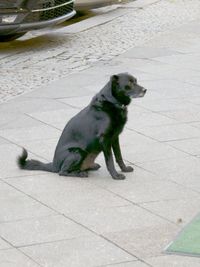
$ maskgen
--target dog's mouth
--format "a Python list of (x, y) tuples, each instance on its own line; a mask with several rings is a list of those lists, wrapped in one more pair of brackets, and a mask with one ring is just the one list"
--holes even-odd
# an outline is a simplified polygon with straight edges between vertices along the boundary
[(147, 89), (143, 88), (141, 94), (140, 92), (139, 97), (143, 97), (146, 93)]
[(142, 97), (146, 94), (147, 90), (148, 89), (142, 88), (140, 92), (136, 93), (134, 93), (131, 95), (129, 95), (133, 98), (138, 98)]

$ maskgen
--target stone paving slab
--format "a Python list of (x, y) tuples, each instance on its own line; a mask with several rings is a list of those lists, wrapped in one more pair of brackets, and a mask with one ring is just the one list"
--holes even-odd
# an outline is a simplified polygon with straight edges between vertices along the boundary
[(122, 247), (139, 258), (147, 262), (149, 257), (163, 255), (163, 247), (166, 247), (171, 241), (172, 236), (176, 235), (178, 227), (167, 222), (163, 224), (154, 224), (154, 226), (145, 227), (141, 228), (135, 228), (137, 229), (132, 228), (126, 231), (106, 233), (105, 236), (114, 242), (121, 247)]
[(178, 265), (179, 265), (183, 267), (189, 267), (187, 266), (196, 267), (199, 265), (200, 265), (200, 260), (199, 258), (191, 257), (183, 257), (175, 256), (169, 255), (171, 256), (164, 256), (152, 258), (149, 259), (148, 262), (151, 266), (160, 267), (160, 266), (165, 267), (169, 267), (167, 266), (174, 267)]
[(131, 51), (126, 51), (128, 52), (122, 53), (124, 54), (118, 57), (121, 58), (126, 58), (130, 59), (134, 58), (143, 59), (151, 59), (159, 57), (159, 60), (161, 56), (165, 57), (173, 55), (180, 55), (181, 53), (175, 50), (175, 51), (165, 48), (150, 47), (140, 46), (138, 47), (134, 47), (136, 48), (131, 49)]
[[(26, 171), (22, 174), (21, 170), (17, 167), (16, 162), (17, 156), (19, 156), (22, 152), (22, 148), (18, 145), (13, 144), (11, 143), (7, 143), (9, 144), (4, 144), (0, 145), (0, 178), (4, 178), (15, 177), (26, 175), (36, 175), (42, 172), (38, 171), (34, 171), (26, 172)], [(34, 155), (31, 153), (30, 152), (30, 157), (36, 157), (36, 155)], [(9, 167), (7, 164), (9, 159)], [(39, 160), (39, 158), (44, 161), (44, 159), (41, 159), (39, 156), (38, 158)]]
[(124, 145), (123, 148), (123, 152), (125, 159), (129, 160), (128, 161), (133, 163), (134, 162), (135, 164), (140, 163), (152, 161), (156, 161), (156, 160), (176, 158), (180, 156), (180, 157), (184, 156), (182, 152), (172, 148), (164, 144), (160, 144), (159, 142), (153, 142), (150, 144), (142, 144), (140, 149), (137, 145), (136, 148), (135, 147), (134, 151), (128, 151), (128, 149), (129, 145)]
[(150, 227), (161, 226), (166, 223), (165, 220), (161, 219), (147, 211), (135, 205), (126, 205), (128, 206), (113, 207), (112, 209), (108, 208), (84, 211), (85, 212), (69, 213), (69, 217), (97, 233), (107, 236), (110, 233), (116, 233), (124, 231), (134, 230), (139, 231), (142, 221), (142, 227), (146, 228)]
[(200, 117), (200, 106), (198, 107), (185, 107), (181, 110), (175, 111), (166, 111), (162, 112), (162, 114), (170, 118), (177, 120), (177, 121), (185, 123), (190, 122), (188, 123), (199, 121)]
[(182, 174), (185, 171), (195, 170), (197, 173), (200, 169), (199, 163), (199, 159), (197, 157), (187, 156), (184, 155), (183, 157), (176, 158), (156, 160), (143, 163), (137, 163), (138, 166), (140, 166), (153, 173), (155, 173), (161, 176), (166, 175), (172, 174), (172, 175), (181, 171)]
[[(16, 179), (5, 179), (11, 185), (22, 191), (53, 209), (65, 214), (76, 211), (109, 207), (121, 206), (130, 204), (129, 202), (121, 197), (113, 193), (92, 184), (87, 181), (78, 178), (75, 180), (72, 178), (67, 179), (61, 178), (57, 175), (49, 174), (51, 175), (45, 174), (47, 175), (42, 175), (21, 177)], [(93, 177), (91, 174), (91, 180)], [(110, 178), (108, 174), (108, 179)]]
[(8, 143), (8, 141), (3, 138), (0, 138), (0, 145)]
[[(29, 158), (35, 158), (35, 156), (32, 156), (31, 153), (36, 155), (40, 155), (41, 158), (46, 160), (41, 160), (44, 162), (48, 161), (48, 162), (52, 161), (54, 154), (55, 149), (58, 141), (58, 138), (52, 138), (44, 139), (46, 140), (39, 138), (41, 139), (33, 140), (25, 140), (19, 144), (22, 144), (20, 145), (27, 148), (30, 153), (29, 156)], [(62, 128), (64, 127), (60, 127), (60, 130), (64, 129)]]
[(33, 127), (14, 129), (5, 129), (0, 131), (0, 135), (10, 141), (16, 143), (23, 145), (23, 141), (25, 140), (32, 141), (40, 139), (47, 139), (56, 138), (58, 139), (61, 133), (60, 130), (54, 128), (43, 124), (42, 126), (37, 127)]
[[(158, 91), (156, 98), (154, 93), (152, 100), (148, 97), (142, 100), (143, 101), (135, 99), (134, 102), (137, 106), (147, 109), (148, 111), (152, 111), (155, 115), (160, 115), (164, 116), (167, 120), (165, 113), (166, 112), (175, 112), (182, 111), (188, 109), (188, 111), (191, 110), (195, 110), (195, 114), (199, 112), (199, 107), (198, 103), (200, 103), (200, 98), (198, 97), (189, 97), (191, 98), (185, 97), (167, 98), (167, 102), (165, 98), (161, 98), (161, 97)], [(167, 82), (167, 80), (162, 80), (163, 83)], [(145, 87), (150, 87), (148, 83)], [(154, 89), (152, 89), (151, 94), (153, 90)], [(174, 88), (170, 89), (173, 90), (173, 89)], [(181, 86), (183, 85), (178, 85)]]
[[(133, 177), (133, 181), (128, 180), (120, 185), (117, 186), (110, 184), (107, 186), (110, 191), (124, 198), (129, 200), (134, 203), (148, 202), (155, 201), (170, 199), (176, 199), (188, 197), (189, 198), (194, 197), (194, 198), (199, 196), (199, 193), (192, 191), (186, 187), (186, 188), (181, 185), (178, 185), (172, 181), (171, 182), (163, 179), (164, 180), (159, 180), (151, 179), (151, 175), (149, 175), (149, 179), (142, 179), (135, 180)], [(145, 164), (142, 165), (145, 166)], [(160, 176), (155, 176), (158, 177)], [(133, 190), (134, 187), (134, 192)]]
[(36, 261), (43, 266), (49, 266), (51, 267), (56, 266), (61, 267), (70, 266), (85, 267), (105, 265), (125, 261), (132, 260), (136, 259), (136, 258), (113, 244), (107, 241), (101, 237), (93, 235), (95, 236), (89, 236), (78, 238), (57, 242), (38, 245), (26, 247), (19, 249), (32, 258)]
[(182, 151), (184, 151), (194, 156), (199, 156), (200, 154), (200, 140), (199, 138), (195, 138), (193, 139), (181, 140), (170, 142), (168, 142), (168, 144), (175, 148), (180, 149)]
[(192, 126), (194, 127), (199, 128), (200, 128), (200, 123), (198, 122), (192, 122), (188, 124)]
[[(79, 109), (70, 107), (71, 106), (66, 106), (66, 108), (64, 109), (59, 109), (51, 111), (38, 112), (28, 113), (28, 115), (37, 120), (43, 123), (54, 126), (58, 124), (63, 124), (63, 129), (69, 119), (76, 115), (79, 111)], [(73, 105), (72, 101), (70, 101), (71, 105)], [(64, 99), (63, 100), (64, 102)]]
[(188, 198), (180, 199), (176, 200), (174, 199), (170, 200), (158, 201), (156, 202), (142, 203), (139, 205), (150, 211), (167, 219), (172, 222), (180, 225), (181, 227), (187, 224), (191, 221), (191, 218), (193, 218), (198, 214), (199, 210), (199, 205), (200, 197), (195, 197), (197, 198), (190, 198), (188, 201)]
[(192, 189), (193, 191), (200, 192), (200, 182), (198, 178), (199, 176), (199, 171), (198, 169), (194, 169), (188, 168), (184, 173), (184, 170), (179, 170), (173, 173), (168, 174), (170, 175), (163, 174), (164, 177), (168, 176), (168, 180), (169, 179), (179, 184), (181, 184), (187, 187)]
[[(22, 193), (20, 194), (22, 195), (17, 195), (15, 194), (1, 198), (0, 209), (1, 210), (0, 217), (0, 221), (1, 223), (10, 222), (14, 221), (15, 224), (17, 220), (21, 224), (22, 220), (30, 218), (35, 218), (43, 216), (49, 216), (57, 213), (35, 200)], [(10, 186), (4, 187), (0, 184), (1, 188), (2, 186), (3, 191), (8, 193), (8, 187)], [(15, 188), (10, 187), (12, 191), (17, 192)], [(24, 238), (24, 235), (21, 237)]]
[[(194, 21), (186, 26), (169, 31), (145, 43), (108, 62), (104, 61), (93, 64), (92, 68), (68, 76), (30, 93), (0, 105), (0, 142), (0, 267), (30, 267), (103, 266), (163, 267), (184, 266), (197, 267), (200, 263), (199, 258), (180, 257), (162, 254), (165, 247), (199, 210), (200, 188), (200, 159), (198, 147), (200, 132), (199, 101), (200, 92), (199, 87), (200, 83), (198, 66), (200, 50), (199, 45), (199, 21)], [(16, 167), (16, 158), (21, 152), (21, 146), (27, 147), (31, 158), (36, 158), (45, 162), (51, 160), (56, 143), (63, 127), (70, 118), (90, 101), (91, 97), (108, 81), (110, 74), (127, 71), (134, 74), (140, 83), (148, 89), (146, 96), (141, 99), (134, 99), (130, 107), (129, 121), (120, 139), (125, 162), (135, 168), (134, 172), (126, 174), (126, 181), (114, 181), (106, 169), (102, 154), (97, 160), (102, 166), (99, 171), (90, 173), (88, 179), (61, 177), (56, 174), (34, 171), (22, 171)], [(58, 55), (59, 60), (64, 60), (64, 55)], [(23, 64), (19, 56), (19, 64)], [(44, 60), (41, 64), (48, 64)], [(13, 62), (7, 62), (8, 66)]]
[(1, 266), (12, 267), (19, 267), (17, 266), (26, 267), (37, 267), (41, 266), (39, 265), (34, 261), (22, 253), (20, 252), (16, 249), (10, 249), (8, 250), (0, 250), (0, 262)]
[[(44, 104), (44, 99), (39, 99), (41, 98), (40, 95), (37, 99), (27, 98), (29, 99), (21, 97), (16, 99), (16, 100), (0, 105), (0, 111), (3, 115), (5, 112), (8, 113), (12, 114), (15, 112), (24, 113), (33, 112), (36, 110), (40, 109), (40, 111), (57, 110), (55, 109), (61, 108), (59, 109), (65, 108), (65, 105), (53, 99), (45, 99), (45, 103)], [(55, 86), (54, 89), (55, 91)]]
[[(13, 114), (14, 113), (7, 113), (9, 114), (5, 114), (2, 119), (2, 124), (0, 125), (0, 129), (3, 130), (9, 129), (24, 128), (32, 127), (45, 126), (38, 120), (36, 120), (27, 114), (21, 114), (17, 113)], [(0, 120), (1, 122), (1, 118)]]
[(28, 219), (16, 221), (14, 220), (11, 222), (1, 223), (0, 228), (0, 235), (11, 243), (16, 247), (28, 246), (41, 243), (49, 243), (53, 242), (67, 239), (71, 239), (83, 236), (89, 236), (93, 234), (83, 227), (61, 215), (54, 215), (52, 216), (35, 217), (34, 219)]
[[(111, 266), (109, 267), (145, 267), (150, 266), (144, 263), (145, 262), (137, 261), (133, 261), (131, 262), (125, 262), (117, 264), (106, 265), (107, 267)], [(101, 267), (105, 267), (105, 265), (103, 266), (99, 266)]]
[[(144, 134), (142, 135), (148, 136), (158, 141), (163, 142), (169, 141), (173, 141), (181, 139), (198, 138), (200, 135), (200, 130), (196, 128), (190, 126), (186, 124), (176, 124), (178, 125), (173, 124), (172, 125), (168, 125), (152, 126), (154, 127), (149, 126), (141, 127), (138, 131), (138, 132)], [(135, 130), (134, 129), (134, 124), (131, 129)]]
[(5, 241), (1, 238), (0, 239), (0, 250), (2, 250), (6, 249), (11, 248), (11, 245)]

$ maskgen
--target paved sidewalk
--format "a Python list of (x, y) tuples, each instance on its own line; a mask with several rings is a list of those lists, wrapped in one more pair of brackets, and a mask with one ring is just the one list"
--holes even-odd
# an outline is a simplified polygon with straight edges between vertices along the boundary
[[(0, 267), (82, 267), (96, 266), (135, 267), (190, 267), (200, 267), (200, 258), (174, 256), (163, 254), (163, 249), (177, 234), (200, 210), (200, 70), (199, 66), (200, 54), (200, 19), (157, 37), (142, 46), (133, 49), (107, 63), (98, 63), (94, 67), (60, 80), (38, 90), (17, 98), (0, 106), (0, 178)], [(128, 71), (136, 76), (141, 84), (148, 88), (148, 92), (144, 98), (132, 101), (129, 111), (129, 121), (125, 130), (121, 137), (124, 159), (135, 167), (135, 172), (127, 174), (127, 179), (123, 181), (114, 181), (107, 172), (102, 156), (97, 161), (103, 166), (99, 171), (91, 173), (88, 179), (58, 177), (58, 175), (44, 172), (31, 172), (18, 170), (15, 161), (17, 155), (21, 153), (21, 146), (27, 147), (31, 157), (47, 161), (52, 159), (55, 146), (62, 129), (68, 120), (90, 101), (91, 97), (105, 84), (111, 74)]]

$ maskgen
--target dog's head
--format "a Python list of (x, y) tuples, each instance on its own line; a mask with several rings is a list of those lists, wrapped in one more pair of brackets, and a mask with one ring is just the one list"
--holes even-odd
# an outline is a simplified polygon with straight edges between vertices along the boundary
[(119, 102), (122, 104), (127, 105), (131, 102), (131, 98), (136, 98), (143, 97), (145, 94), (147, 90), (143, 87), (141, 86), (137, 83), (137, 79), (131, 75), (127, 73), (122, 73), (120, 74), (119, 74), (111, 76), (111, 84), (112, 94), (117, 100)]

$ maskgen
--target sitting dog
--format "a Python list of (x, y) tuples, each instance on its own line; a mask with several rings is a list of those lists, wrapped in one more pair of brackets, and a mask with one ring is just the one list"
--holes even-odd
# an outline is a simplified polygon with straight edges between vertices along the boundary
[(21, 169), (34, 170), (41, 170), (58, 173), (63, 176), (67, 176), (88, 177), (88, 170), (96, 170), (100, 168), (99, 164), (95, 163), (96, 158), (100, 152), (103, 152), (107, 168), (113, 179), (121, 180), (126, 178), (123, 174), (117, 172), (115, 168), (112, 153), (113, 149), (116, 161), (123, 172), (132, 172), (133, 168), (130, 166), (126, 166), (122, 158), (119, 142), (119, 135), (122, 131), (127, 120), (127, 107), (130, 103), (132, 98), (143, 97), (147, 91), (143, 87), (137, 84), (136, 78), (126, 73), (122, 73), (120, 74), (111, 76), (110, 80), (100, 92), (94, 96), (89, 105), (81, 111), (68, 122), (63, 131), (57, 145), (52, 163), (45, 163), (35, 160), (27, 160), (28, 153), (24, 148), (22, 155), (18, 157), (18, 165)]

